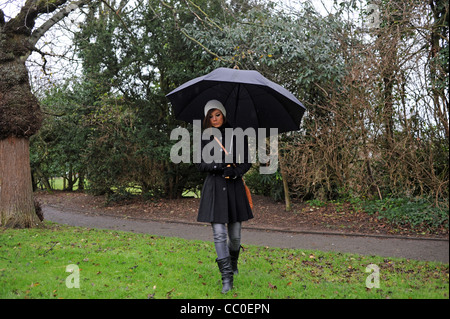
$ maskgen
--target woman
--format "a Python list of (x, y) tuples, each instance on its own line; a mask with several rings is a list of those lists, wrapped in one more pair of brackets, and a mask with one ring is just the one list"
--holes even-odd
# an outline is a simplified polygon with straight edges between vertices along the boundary
[[(217, 257), (216, 261), (222, 276), (223, 293), (227, 292), (233, 288), (233, 275), (238, 273), (237, 265), (239, 256), (241, 237), (241, 222), (251, 219), (253, 215), (246, 194), (242, 177), (250, 168), (251, 164), (248, 156), (248, 144), (246, 136), (244, 142), (244, 154), (236, 154), (236, 136), (225, 136), (225, 128), (230, 127), (226, 122), (226, 110), (220, 101), (212, 100), (207, 102), (204, 109), (205, 117), (203, 125), (206, 130), (212, 127), (219, 129), (221, 136), (211, 136), (209, 140), (202, 140), (202, 150), (208, 143), (217, 143), (221, 152), (220, 160), (206, 162), (202, 155), (202, 162), (196, 165), (200, 171), (208, 173), (203, 186), (197, 221), (211, 223), (213, 231), (214, 241)], [(231, 154), (232, 163), (225, 163), (225, 154)], [(224, 143), (226, 137), (234, 140), (229, 143)], [(232, 145), (230, 150), (225, 150), (225, 145)], [(230, 240), (227, 244), (227, 234)]]

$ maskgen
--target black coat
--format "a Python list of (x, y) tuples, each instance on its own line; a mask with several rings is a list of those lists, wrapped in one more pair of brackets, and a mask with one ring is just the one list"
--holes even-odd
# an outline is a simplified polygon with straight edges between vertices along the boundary
[[(246, 194), (242, 178), (247, 171), (251, 168), (251, 163), (248, 150), (248, 141), (245, 136), (243, 160), (239, 163), (237, 159), (233, 157), (233, 166), (237, 176), (235, 179), (226, 179), (223, 174), (223, 168), (227, 164), (223, 164), (225, 159), (225, 152), (222, 151), (222, 163), (214, 162), (206, 163), (202, 157), (202, 162), (196, 165), (199, 170), (208, 174), (205, 180), (202, 190), (199, 210), (197, 220), (201, 222), (226, 223), (241, 222), (253, 218), (253, 216)], [(202, 150), (209, 142), (217, 143), (212, 136), (210, 140), (202, 140)], [(234, 137), (232, 154), (236, 154), (236, 137)], [(221, 127), (222, 137), (225, 137), (224, 131), (225, 127)], [(226, 147), (226, 143), (221, 142)]]

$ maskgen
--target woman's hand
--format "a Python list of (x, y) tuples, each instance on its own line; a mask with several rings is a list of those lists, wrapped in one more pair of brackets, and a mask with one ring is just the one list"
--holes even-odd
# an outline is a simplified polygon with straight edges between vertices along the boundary
[(235, 179), (237, 176), (235, 169), (230, 165), (228, 165), (228, 166), (224, 168), (224, 177), (226, 178), (230, 178)]

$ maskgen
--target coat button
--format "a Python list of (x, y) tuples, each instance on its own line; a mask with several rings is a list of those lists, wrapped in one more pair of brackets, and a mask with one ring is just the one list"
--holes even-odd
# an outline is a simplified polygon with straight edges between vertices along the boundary
[(226, 191), (226, 187), (223, 187), (223, 191)]

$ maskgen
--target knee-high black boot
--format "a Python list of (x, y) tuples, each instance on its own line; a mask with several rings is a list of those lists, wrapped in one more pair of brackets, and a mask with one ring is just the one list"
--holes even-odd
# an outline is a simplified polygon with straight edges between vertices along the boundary
[(220, 259), (216, 259), (218, 266), (222, 276), (222, 293), (224, 294), (231, 290), (233, 287), (233, 271), (231, 265), (231, 259), (229, 255), (228, 257)]
[(241, 249), (242, 247), (241, 245), (237, 251), (235, 251), (229, 250), (230, 255), (231, 259), (231, 264), (234, 275), (237, 275), (238, 273), (238, 266), (237, 268), (239, 256), (240, 251), (240, 247)]

